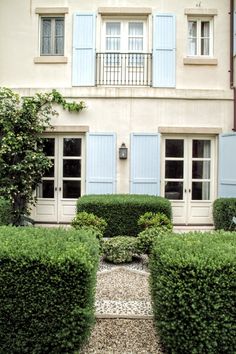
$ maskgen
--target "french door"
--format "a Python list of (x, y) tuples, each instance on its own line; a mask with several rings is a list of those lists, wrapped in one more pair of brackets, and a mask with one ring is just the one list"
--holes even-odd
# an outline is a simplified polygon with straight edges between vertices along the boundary
[(44, 139), (44, 152), (52, 162), (52, 166), (46, 173), (37, 189), (37, 204), (34, 211), (34, 220), (40, 222), (53, 222), (57, 223), (64, 222), (70, 222), (75, 214), (77, 200), (84, 191), (84, 161), (83, 157), (84, 153), (84, 142), (82, 136), (51, 136)]
[(211, 137), (186, 136), (167, 136), (163, 138), (162, 149), (162, 179), (161, 181), (162, 195), (171, 200), (173, 211), (173, 220), (175, 224), (212, 224), (212, 204), (216, 194), (216, 187), (215, 144), (215, 139)]

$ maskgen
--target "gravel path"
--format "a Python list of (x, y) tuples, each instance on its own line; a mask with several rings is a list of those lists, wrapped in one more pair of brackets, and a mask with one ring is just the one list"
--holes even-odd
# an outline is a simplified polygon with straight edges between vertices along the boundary
[(137, 258), (135, 262), (119, 266), (101, 261), (97, 278), (96, 301), (96, 323), (89, 341), (80, 354), (164, 354), (155, 331), (152, 318), (151, 300), (149, 292), (148, 279), (147, 257)]
[(81, 353), (82, 354), (154, 354), (163, 354), (158, 338), (155, 334), (155, 330), (153, 327), (153, 320), (147, 320), (109, 319), (104, 320), (97, 320), (96, 325), (92, 334), (89, 342)]
[(118, 267), (118, 269), (114, 268), (109, 272), (104, 272), (98, 273), (97, 278), (97, 284), (96, 297), (97, 299), (114, 300), (132, 300), (151, 301), (149, 292), (148, 281), (148, 274), (142, 273), (137, 273), (127, 268), (122, 267)]

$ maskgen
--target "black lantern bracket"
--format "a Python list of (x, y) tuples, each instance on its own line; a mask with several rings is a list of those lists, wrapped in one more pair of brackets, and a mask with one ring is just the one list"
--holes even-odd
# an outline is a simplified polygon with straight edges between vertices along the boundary
[(122, 143), (120, 148), (119, 149), (119, 159), (127, 159), (128, 153), (128, 149), (125, 144), (126, 143)]

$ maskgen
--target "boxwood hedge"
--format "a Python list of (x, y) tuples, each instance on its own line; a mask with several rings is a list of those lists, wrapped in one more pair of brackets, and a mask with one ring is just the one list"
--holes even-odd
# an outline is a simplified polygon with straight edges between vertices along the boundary
[(12, 211), (11, 207), (10, 202), (2, 197), (0, 197), (0, 226), (4, 225), (8, 225), (11, 224), (12, 220)]
[(36, 354), (51, 353), (73, 353), (80, 348), (82, 344), (89, 335), (91, 326), (94, 321), (94, 300), (96, 272), (99, 256), (99, 249), (94, 232), (73, 230), (53, 229), (0, 227), (0, 333), (1, 353), (32, 353)]
[(171, 218), (171, 205), (169, 200), (157, 196), (139, 195), (131, 195), (127, 194), (121, 195), (88, 195), (80, 198), (77, 203), (77, 212), (85, 211), (96, 215), (103, 218), (108, 224), (104, 236), (110, 237), (112, 236), (125, 235), (136, 236), (141, 231), (141, 227), (137, 223), (140, 216), (147, 212), (162, 213)]
[(155, 321), (160, 336), (168, 353), (175, 354), (215, 354), (219, 353), (226, 354), (236, 353), (236, 320), (235, 292), (236, 250), (236, 233), (222, 232), (209, 233), (194, 233), (179, 235), (164, 236), (157, 239), (152, 257), (150, 266), (151, 272), (151, 288)]
[(218, 230), (220, 229), (229, 230), (235, 229), (236, 225), (232, 223), (232, 218), (236, 216), (236, 198), (220, 198), (216, 200), (215, 201), (213, 205), (213, 215), (215, 228)]

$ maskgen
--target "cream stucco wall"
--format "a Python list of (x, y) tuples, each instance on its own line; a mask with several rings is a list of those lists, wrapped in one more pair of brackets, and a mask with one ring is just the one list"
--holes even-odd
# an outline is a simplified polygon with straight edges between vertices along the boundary
[[(123, 141), (130, 149), (130, 132), (158, 132), (159, 127), (194, 127), (197, 134), (199, 128), (218, 128), (225, 132), (231, 131), (233, 126), (233, 95), (230, 89), (229, 66), (230, 60), (230, 41), (229, 0), (89, 0), (85, 1), (71, 0), (0, 0), (0, 86), (10, 87), (16, 90), (22, 95), (30, 96), (36, 92), (57, 88), (66, 98), (77, 100), (81, 98), (87, 103), (87, 109), (78, 115), (59, 110), (60, 116), (54, 119), (52, 123), (57, 126), (88, 126), (90, 132), (117, 132), (117, 150)], [(89, 88), (71, 87), (73, 13), (78, 11), (85, 12), (97, 12), (99, 7), (150, 7), (152, 12), (175, 13), (177, 20), (177, 44), (176, 89), (135, 88), (125, 87), (119, 88), (93, 87)], [(217, 61), (217, 65), (185, 65), (183, 60), (186, 56), (187, 40), (187, 16), (184, 9), (199, 9), (198, 4), (201, 9), (217, 9), (217, 14), (214, 18), (214, 57)], [(68, 7), (69, 11), (65, 16), (65, 54), (68, 63), (60, 64), (34, 64), (34, 58), (39, 56), (39, 15), (35, 13), (36, 7)], [(117, 192), (129, 193), (129, 158), (125, 161), (117, 160)], [(99, 52), (99, 25), (102, 19), (97, 17), (97, 49)]]
[[(104, 0), (90, 0), (86, 1), (68, 0), (26, 0), (0, 0), (0, 86), (47, 88), (56, 87), (60, 88), (71, 87), (72, 37), (72, 25), (73, 13), (78, 11), (91, 12), (97, 12), (99, 7), (115, 6), (120, 7), (149, 7), (153, 13), (158, 12), (172, 13), (176, 14), (177, 22), (177, 89), (220, 89), (227, 90), (229, 86), (229, 0), (223, 0), (173, 0)], [(198, 4), (202, 4), (200, 9), (217, 9), (217, 14), (214, 18), (214, 56), (217, 60), (218, 65), (185, 65), (183, 60), (186, 56), (187, 44), (187, 17), (184, 10), (190, 8), (199, 9)], [(65, 55), (68, 59), (66, 64), (34, 64), (34, 58), (39, 56), (39, 15), (35, 13), (36, 7), (69, 7), (69, 13), (65, 15)], [(97, 36), (97, 49), (99, 52), (99, 17), (98, 15)], [(151, 27), (149, 31), (151, 36)]]

